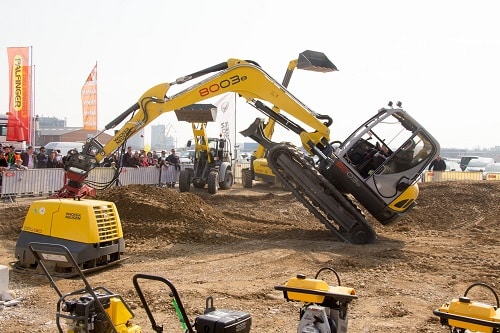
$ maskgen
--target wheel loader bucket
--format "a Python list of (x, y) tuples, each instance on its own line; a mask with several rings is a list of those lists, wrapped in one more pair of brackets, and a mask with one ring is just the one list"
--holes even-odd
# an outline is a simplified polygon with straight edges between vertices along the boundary
[(323, 72), (338, 71), (337, 67), (330, 61), (324, 53), (310, 50), (307, 50), (299, 54), (297, 68), (300, 69), (319, 72)]
[(203, 104), (193, 104), (180, 109), (176, 110), (175, 111), (176, 116), (179, 121), (184, 121), (192, 123), (198, 123), (215, 122), (217, 115), (217, 107), (212, 104)]

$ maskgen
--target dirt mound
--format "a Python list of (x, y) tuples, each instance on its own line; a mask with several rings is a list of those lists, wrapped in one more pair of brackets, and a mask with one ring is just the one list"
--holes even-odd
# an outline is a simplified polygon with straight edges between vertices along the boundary
[[(124, 264), (90, 277), (92, 283), (109, 287), (135, 305), (136, 322), (146, 326), (147, 318), (132, 288), (132, 276), (139, 271), (169, 278), (177, 285), (190, 315), (200, 314), (206, 295), (212, 295), (218, 307), (243, 310), (252, 313), (252, 330), (272, 333), (297, 331), (297, 306), (288, 302), (271, 286), (280, 285), (300, 272), (310, 276), (326, 265), (340, 273), (343, 285), (354, 287), (359, 297), (349, 308), (349, 332), (445, 332), (431, 311), (453, 297), (460, 296), (471, 283), (486, 282), (498, 290), (500, 263), (498, 258), (500, 231), (498, 227), (500, 182), (463, 182), (421, 183), (417, 206), (403, 219), (389, 226), (383, 226), (367, 214), (367, 221), (377, 230), (378, 242), (368, 245), (351, 245), (341, 242), (289, 193), (278, 189), (256, 186), (247, 190), (236, 184), (230, 191), (220, 191), (215, 195), (209, 195), (205, 189), (192, 189), (190, 193), (180, 193), (176, 190), (139, 185), (121, 187), (99, 192), (98, 199), (114, 201), (121, 217), (128, 259)], [(28, 277), (23, 274), (11, 274), (10, 286), (23, 301), (18, 306), (4, 309), (0, 317), (0, 332), (54, 332), (54, 292), (43, 276)], [(8, 264), (13, 258), (15, 243), (30, 203), (20, 199), (15, 203), (2, 204), (0, 264)], [(163, 315), (169, 302), (164, 289), (151, 287), (155, 307)], [(179, 328), (176, 317), (165, 320), (166, 329), (171, 332)], [(487, 293), (482, 301), (490, 303), (492, 294)]]
[(420, 189), (420, 194), (418, 200), (418, 205), (401, 221), (401, 225), (408, 225), (415, 228), (444, 231), (452, 228), (458, 231), (464, 231), (485, 230), (497, 227), (500, 213), (498, 202), (500, 198), (500, 182), (480, 182), (454, 182), (424, 183), (419, 185)]
[(114, 188), (103, 191), (97, 195), (96, 199), (111, 201), (115, 203), (121, 218), (124, 232), (128, 240), (136, 241), (152, 239), (167, 244), (181, 242), (211, 242), (215, 239), (220, 240), (229, 240), (232, 236), (224, 231), (227, 222), (223, 214), (215, 209), (198, 196), (188, 192), (182, 193), (168, 188), (143, 185), (131, 185), (123, 187)]

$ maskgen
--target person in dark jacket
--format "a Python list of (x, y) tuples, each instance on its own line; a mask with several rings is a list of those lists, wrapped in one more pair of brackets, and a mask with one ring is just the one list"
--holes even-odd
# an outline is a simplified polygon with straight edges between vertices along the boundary
[(42, 146), (40, 149), (39, 153), (37, 155), (37, 159), (36, 157), (37, 163), (36, 168), (45, 168), (47, 167), (48, 155), (47, 156), (45, 147)]
[(435, 160), (433, 160), (430, 164), (428, 168), (429, 171), (445, 171), (446, 169), (446, 162), (442, 159), (440, 155), (438, 155)]
[(61, 160), (58, 160), (56, 151), (51, 151), (46, 166), (46, 168), (63, 168), (63, 165)]

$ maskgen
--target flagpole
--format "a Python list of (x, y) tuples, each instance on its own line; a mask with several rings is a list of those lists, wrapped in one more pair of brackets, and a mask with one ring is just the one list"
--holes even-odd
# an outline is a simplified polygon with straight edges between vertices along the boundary
[(36, 136), (35, 115), (35, 109), (34, 105), (35, 101), (35, 66), (31, 64), (33, 64), (33, 46), (30, 46), (30, 54), (29, 65), (31, 69), (31, 74), (30, 101), (30, 115), (32, 127), (32, 129), (31, 133), (32, 137), (30, 141), (30, 145), (35, 146), (36, 142)]
[(237, 134), (237, 123), (236, 119), (237, 111), (237, 105), (236, 107), (237, 101), (237, 95), (238, 94), (234, 93), (234, 145), (233, 143), (235, 158), (238, 158), (237, 153), (236, 147), (237, 145), (237, 138), (236, 140)]
[(97, 134), (99, 130), (98, 129), (98, 95), (98, 86), (97, 65), (97, 61), (96, 61), (95, 65), (96, 73), (95, 71), (96, 79), (96, 128), (95, 126), (96, 134)]

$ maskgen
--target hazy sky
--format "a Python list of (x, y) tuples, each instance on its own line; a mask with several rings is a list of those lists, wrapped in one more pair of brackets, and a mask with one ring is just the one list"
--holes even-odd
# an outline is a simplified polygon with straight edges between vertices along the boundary
[[(35, 112), (39, 115), (67, 118), (69, 126), (83, 126), (80, 90), (94, 64), (98, 63), (98, 123), (100, 129), (137, 101), (144, 92), (156, 84), (173, 81), (177, 78), (233, 58), (255, 60), (269, 74), (281, 83), (288, 62), (307, 49), (324, 52), (338, 68), (338, 72), (324, 74), (295, 70), (289, 88), (294, 95), (316, 112), (330, 115), (333, 119), (331, 140), (342, 140), (390, 100), (403, 102), (403, 107), (439, 140), (442, 147), (473, 148), (500, 145), (498, 96), (500, 91), (500, 26), (498, 1), (425, 0), (421, 1), (385, 0), (335, 1), (256, 0), (250, 1), (228, 0), (213, 1), (191, 0), (92, 0), (82, 1), (60, 0), (1, 1), (0, 79), (0, 113), (8, 111), (8, 70), (7, 47), (32, 46), (35, 69)], [(237, 131), (244, 130), (255, 118), (263, 115), (240, 101), (237, 107)], [(181, 141), (190, 136), (189, 126), (178, 123), (172, 113), (158, 118), (155, 123), (172, 124), (172, 135), (178, 134)], [(295, 138), (293, 133), (282, 134), (279, 130), (275, 138), (279, 141)], [(177, 87), (187, 88), (189, 83)]]

